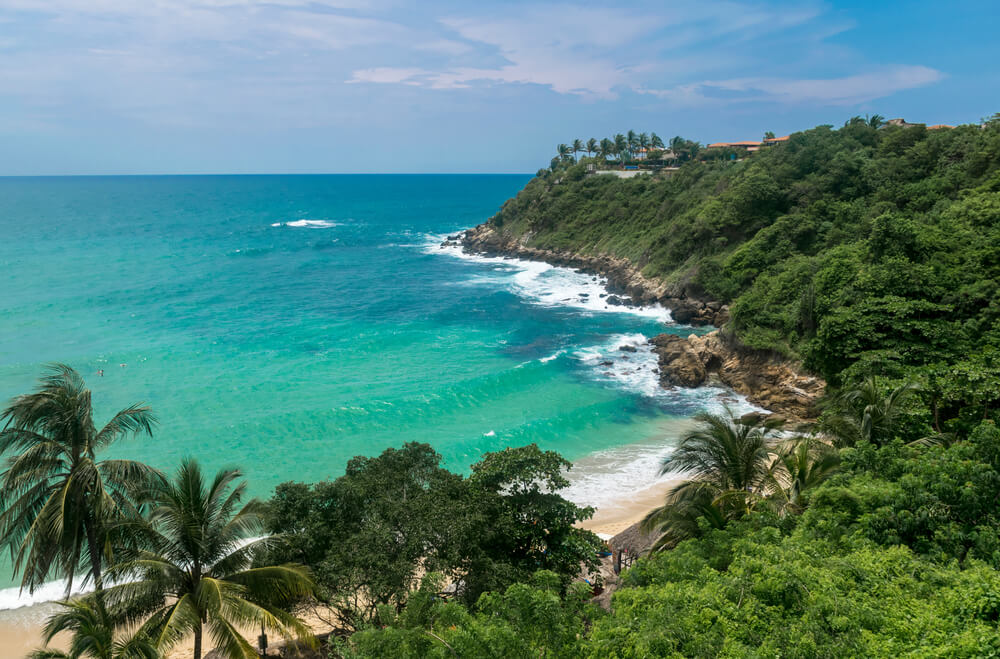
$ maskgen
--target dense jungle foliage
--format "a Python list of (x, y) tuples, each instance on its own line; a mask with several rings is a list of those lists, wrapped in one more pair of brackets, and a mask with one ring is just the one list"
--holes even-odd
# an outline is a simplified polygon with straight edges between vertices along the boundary
[(798, 359), (836, 386), (873, 374), (899, 381), (919, 381), (930, 416), (923, 420), (941, 430), (969, 429), (1000, 402), (1000, 118), (983, 124), (931, 131), (921, 126), (877, 128), (855, 119), (839, 129), (823, 126), (791, 135), (789, 140), (736, 161), (693, 160), (673, 172), (625, 179), (603, 175), (587, 175), (587, 166), (598, 160), (561, 161), (532, 180), (490, 220), (501, 233), (525, 238), (530, 246), (628, 258), (648, 276), (667, 280), (691, 296), (715, 299), (731, 305), (730, 328), (747, 347), (776, 352)]

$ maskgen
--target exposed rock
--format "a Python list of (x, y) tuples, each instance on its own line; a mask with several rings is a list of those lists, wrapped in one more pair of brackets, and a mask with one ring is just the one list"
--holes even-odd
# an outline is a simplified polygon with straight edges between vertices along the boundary
[(700, 336), (690, 335), (686, 341), (708, 372), (717, 373), (721, 381), (739, 393), (744, 394), (750, 402), (783, 416), (792, 421), (816, 417), (815, 403), (823, 393), (826, 385), (822, 379), (802, 372), (799, 365), (772, 355), (755, 352), (723, 340), (718, 330)]
[[(716, 374), (720, 380), (755, 404), (795, 420), (815, 417), (814, 403), (826, 388), (823, 379), (803, 374), (800, 365), (769, 355), (761, 354), (723, 340), (716, 331), (700, 337), (692, 336), (686, 339), (673, 335), (662, 335), (652, 340), (659, 357), (661, 383), (665, 385), (700, 386), (710, 374)], [(645, 277), (637, 266), (625, 259), (529, 247), (532, 233), (512, 236), (486, 222), (461, 234), (461, 245), (469, 252), (529, 259), (572, 268), (606, 278), (605, 286), (609, 293), (605, 299), (609, 305), (646, 305), (658, 303), (670, 310), (674, 320), (680, 324), (722, 326), (730, 319), (728, 306), (707, 298), (704, 290), (693, 281), (686, 280), (666, 282)]]
[(681, 336), (670, 334), (661, 334), (650, 340), (658, 357), (661, 384), (666, 386), (673, 385), (688, 387), (696, 387), (704, 384), (707, 378), (707, 373), (704, 365), (687, 340)]
[(619, 351), (626, 352), (630, 352), (635, 353), (639, 349), (633, 345), (623, 345), (619, 347)]
[(710, 300), (699, 298), (705, 295), (701, 289), (690, 282), (670, 284), (645, 277), (638, 268), (629, 261), (608, 256), (598, 256), (530, 247), (531, 232), (516, 237), (507, 234), (487, 222), (465, 232), (460, 239), (465, 251), (495, 256), (509, 256), (546, 262), (555, 265), (573, 268), (583, 272), (604, 277), (609, 294), (606, 300), (611, 305), (646, 305), (658, 303), (671, 310), (675, 320), (683, 324), (721, 326), (728, 318), (728, 307), (714, 302), (714, 307), (707, 304)]

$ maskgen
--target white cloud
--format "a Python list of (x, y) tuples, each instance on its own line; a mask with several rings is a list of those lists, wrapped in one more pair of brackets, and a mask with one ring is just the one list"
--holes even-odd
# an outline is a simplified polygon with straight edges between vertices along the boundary
[(897, 92), (929, 85), (942, 80), (944, 76), (940, 71), (922, 66), (897, 66), (876, 71), (837, 78), (819, 79), (744, 78), (722, 80), (707, 80), (663, 90), (642, 89), (642, 92), (680, 103), (691, 104), (765, 102), (834, 105), (852, 105), (885, 97)]

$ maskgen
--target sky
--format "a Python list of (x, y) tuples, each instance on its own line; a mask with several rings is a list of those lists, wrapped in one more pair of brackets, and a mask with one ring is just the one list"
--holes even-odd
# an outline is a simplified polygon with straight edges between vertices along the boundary
[(1000, 0), (816, 1), (673, 0), (591, 3), (341, 0), (0, 0), (0, 175), (208, 173), (471, 172), (532, 172), (548, 164), (558, 143), (634, 130), (709, 142), (760, 138), (766, 130), (780, 135), (822, 124), (840, 125), (853, 115), (877, 114), (933, 124), (973, 123), (1000, 110)]

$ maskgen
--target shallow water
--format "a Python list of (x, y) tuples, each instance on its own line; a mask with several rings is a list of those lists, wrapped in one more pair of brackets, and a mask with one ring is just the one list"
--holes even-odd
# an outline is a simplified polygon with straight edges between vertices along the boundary
[[(528, 180), (527, 176), (440, 176), (145, 177), (0, 179), (0, 401), (31, 389), (45, 362), (67, 362), (86, 376), (99, 420), (136, 401), (151, 403), (161, 422), (154, 437), (121, 442), (110, 453), (171, 469), (186, 455), (196, 455), (208, 468), (241, 465), (255, 494), (266, 497), (280, 481), (336, 478), (349, 458), (411, 441), (431, 442), (451, 469), (464, 470), (486, 451), (533, 442), (580, 462), (570, 494), (579, 503), (601, 505), (656, 477), (656, 468), (678, 434), (678, 421), (731, 395), (718, 387), (668, 392), (657, 387), (654, 356), (641, 341), (664, 330), (687, 334), (692, 328), (675, 326), (664, 308), (625, 309), (605, 305), (600, 279), (539, 263), (470, 256), (436, 246), (446, 234), (484, 221)], [(0, 593), (0, 609), (32, 601), (10, 589)]]

